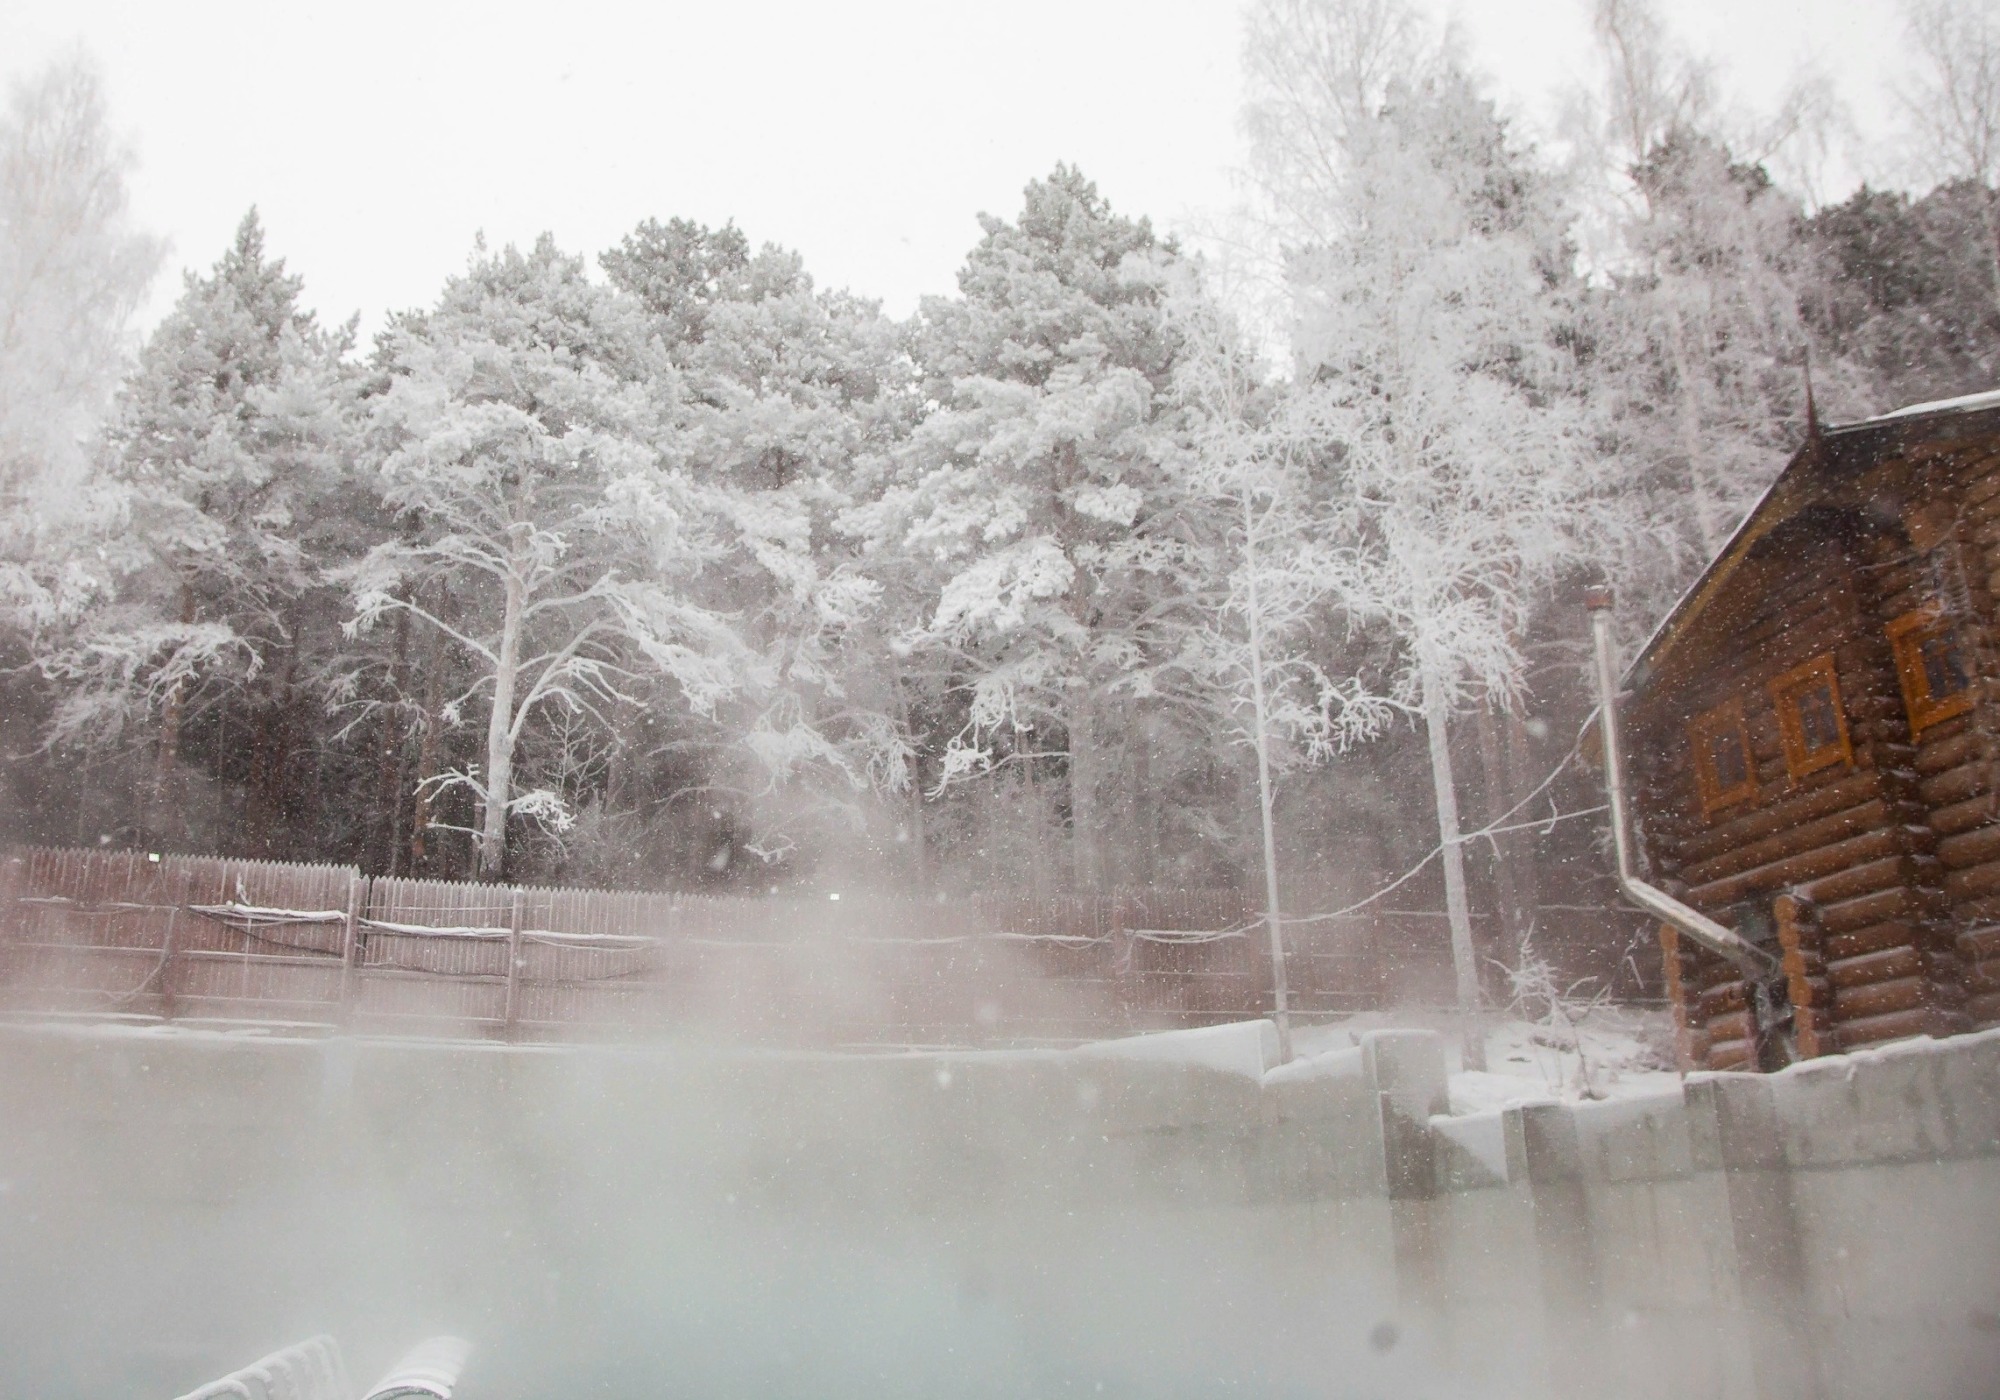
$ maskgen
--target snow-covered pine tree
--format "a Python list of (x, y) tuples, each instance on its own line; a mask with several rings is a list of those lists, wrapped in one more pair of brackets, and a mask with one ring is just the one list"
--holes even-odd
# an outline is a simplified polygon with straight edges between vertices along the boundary
[[(152, 335), (121, 392), (108, 436), (110, 476), (127, 498), (129, 570), (112, 600), (42, 666), (67, 692), (53, 727), (57, 741), (103, 742), (139, 718), (157, 718), (149, 825), (156, 833), (180, 834), (175, 791), (185, 729), (192, 716), (232, 713), (247, 730), (248, 783), (252, 803), (273, 804), (286, 789), (284, 769), (317, 702), (308, 687), (307, 642), (331, 645), (333, 610), (318, 573), (328, 559), (357, 545), (353, 463), (357, 375), (346, 359), (353, 327), (329, 333), (299, 303), (301, 280), (265, 254), (263, 229), (253, 209), (209, 276), (188, 274), (181, 300)], [(251, 813), (254, 826), (268, 829), (271, 810)], [(229, 768), (234, 755), (217, 753), (215, 762)]]
[(1905, 81), (1901, 90), (1911, 162), (1921, 176), (1942, 186), (1957, 186), (1976, 210), (1982, 231), (1990, 302), (2000, 310), (2000, 19), (1984, 0), (1904, 0), (1906, 27), (1914, 52), (1915, 70)]
[(1000, 757), (1066, 775), (1074, 883), (1088, 890), (1106, 881), (1103, 812), (1111, 700), (1156, 643), (1148, 633), (1158, 615), (1151, 566), (1154, 522), (1163, 507), (1166, 397), (1175, 344), (1161, 307), (1161, 272), (1178, 257), (1145, 223), (1116, 215), (1082, 173), (1060, 165), (1048, 179), (1031, 182), (1017, 223), (983, 215), (984, 236), (959, 274), (960, 298), (926, 300), (917, 337), (926, 395), (936, 406), (912, 436), (910, 450), (920, 465), (891, 504), (907, 522), (903, 546), (930, 554), (947, 575), (922, 641), (952, 656), (969, 692), (968, 724), (946, 751), (940, 779), (950, 783), (990, 767), (997, 735), (1013, 749)]
[[(389, 384), (372, 403), (380, 497), (398, 521), (398, 534), (344, 573), (361, 630), (401, 610), (452, 640), (473, 680), (441, 707), (448, 722), (470, 707), (484, 711), (483, 763), (438, 777), (470, 788), (478, 798), (477, 869), (484, 879), (505, 875), (510, 818), (561, 828), (570, 820), (572, 795), (546, 784), (523, 790), (514, 768), (525, 730), (555, 713), (599, 727), (611, 723), (606, 707), (635, 701), (631, 687), (665, 681), (697, 713), (710, 713), (761, 668), (728, 617), (692, 598), (689, 583), (721, 553), (715, 493), (669, 462), (672, 427), (661, 411), (678, 396), (663, 384), (673, 377), (636, 302), (587, 280), (581, 259), (562, 254), (546, 235), (528, 252), (479, 250), (431, 311), (392, 327), (383, 349)], [(433, 602), (445, 588), (456, 603), (449, 617)]]
[(1824, 265), (1804, 309), (1817, 341), (1837, 356), (1865, 366), (1876, 409), (1947, 398), (2000, 383), (2000, 304), (1991, 293), (1994, 271), (1986, 219), (1993, 193), (1964, 180), (1939, 186), (1917, 200), (1899, 191), (1862, 188), (1841, 203), (1819, 210), (1809, 222), (1808, 235)]
[(783, 849), (807, 833), (780, 830), (782, 810), (809, 828), (826, 806), (850, 823), (862, 816), (855, 799), (869, 790), (907, 791), (911, 756), (880, 647), (879, 585), (862, 569), (858, 542), (837, 523), (856, 503), (857, 471), (900, 441), (913, 410), (908, 359), (898, 329), (872, 302), (815, 288), (796, 254), (768, 245), (753, 255), (740, 232), (677, 221), (646, 223), (602, 260), (615, 283), (643, 302), (685, 388), (675, 412), (679, 456), (713, 488), (729, 547), (704, 576), (704, 594), (737, 614), (742, 638), (762, 659), (769, 684), (718, 718), (711, 753), (714, 779), (747, 765), (736, 786), (760, 788), (759, 848)]

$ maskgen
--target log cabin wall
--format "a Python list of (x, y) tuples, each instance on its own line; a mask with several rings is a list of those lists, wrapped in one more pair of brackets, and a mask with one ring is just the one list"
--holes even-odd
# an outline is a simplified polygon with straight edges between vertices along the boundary
[[(1671, 653), (1657, 659), (1631, 704), (1636, 814), (1654, 877), (1697, 909), (1782, 954), (1800, 1058), (1920, 1034), (1941, 1035), (2000, 1023), (2000, 671), (1994, 627), (2000, 590), (2000, 438), (1989, 428), (1981, 437), (1937, 442), (1875, 462), (1762, 536)], [(1761, 1054), (1748, 989), (1730, 965), (1662, 929), (1666, 978), (1688, 1067), (1756, 1068)], [(1807, 757), (1800, 725), (1827, 725), (1825, 712), (1806, 717), (1800, 697), (1832, 676), (1842, 733)], [(1727, 759), (1740, 741), (1749, 751), (1741, 769), (1699, 754), (1720, 744)]]
[(1963, 980), (1952, 934), (1945, 873), (1923, 788), (1924, 770), (1905, 704), (1887, 626), (1919, 602), (1913, 580), (1914, 553), (1903, 531), (1891, 528), (1871, 533), (1860, 548), (1863, 590), (1871, 603), (1857, 647), (1871, 656), (1866, 681), (1845, 698), (1855, 729), (1864, 734), (1881, 775), (1889, 833), (1897, 839), (1898, 879), (1875, 892), (1836, 898), (1823, 878), (1799, 890), (1817, 921), (1803, 941), (1815, 945), (1830, 989), (1830, 1031), (1814, 1049), (1823, 1053), (1920, 1034), (1944, 1035), (1963, 1030)]
[(2000, 445), (1989, 439), (1932, 456), (1907, 513), (1912, 548), (1902, 567), (1884, 582), (1900, 590), (1890, 608), (1900, 618), (1930, 606), (1953, 628), (1968, 683), (1966, 709), (1921, 726), (1913, 739), (1921, 794), (1944, 872), (1951, 944), (1965, 998), (1962, 1010), (1971, 1028), (2000, 1025), (2000, 806), (1996, 806), (1996, 768), (2000, 768), (2000, 663), (1995, 646), (1996, 596), (2000, 596)]
[[(1777, 944), (1776, 897), (1812, 884), (1820, 895), (1806, 907), (1801, 981), (1792, 998), (1817, 1013), (1834, 994), (1823, 967), (1825, 938), (1869, 928), (1880, 947), (1896, 935), (1885, 929), (1920, 902), (1907, 821), (1913, 814), (1888, 768), (1896, 765), (1876, 728), (1855, 723), (1854, 702), (1894, 682), (1888, 646), (1871, 641), (1871, 604), (1846, 521), (1813, 519), (1777, 533), (1738, 577), (1733, 598), (1706, 620), (1713, 628), (1676, 658), (1675, 670), (1659, 676), (1634, 715), (1635, 752), (1645, 755), (1639, 803), (1647, 846), (1656, 873), (1677, 896), (1747, 937)], [(1756, 1043), (1749, 991), (1732, 966), (1691, 944), (1670, 948), (1693, 1066), (1719, 1069), (1756, 1067)], [(1772, 684), (1828, 656), (1846, 719), (1846, 751), (1841, 759), (1796, 776), (1790, 770)], [(1705, 799), (1697, 771), (1693, 733), (1706, 717), (1737, 708), (1750, 758), (1747, 791), (1719, 802)], [(1811, 1029), (1823, 1040), (1824, 1015)]]

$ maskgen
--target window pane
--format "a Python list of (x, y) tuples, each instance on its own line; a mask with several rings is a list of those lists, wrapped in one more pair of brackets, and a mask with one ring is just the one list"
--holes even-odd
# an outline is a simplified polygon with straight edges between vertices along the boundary
[(1839, 743), (1839, 726), (1830, 685), (1820, 682), (1800, 691), (1795, 700), (1800, 724), (1800, 734), (1806, 754), (1812, 754)]
[(1715, 786), (1718, 792), (1726, 792), (1747, 782), (1749, 777), (1748, 758), (1742, 743), (1740, 734), (1735, 728), (1724, 728), (1712, 734), (1709, 743), (1711, 767)]
[(1924, 636), (1919, 643), (1919, 654), (1928, 690), (1928, 698), (1934, 701), (1962, 692), (1968, 687), (1969, 680), (1955, 634), (1948, 629)]

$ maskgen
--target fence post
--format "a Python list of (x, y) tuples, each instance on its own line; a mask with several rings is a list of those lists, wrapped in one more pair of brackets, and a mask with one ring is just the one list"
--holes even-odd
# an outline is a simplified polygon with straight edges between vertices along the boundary
[(162, 1019), (173, 1020), (175, 1013), (174, 975), (177, 923), (180, 905), (169, 906), (167, 925), (162, 938), (162, 951), (159, 975)]
[(0, 900), (0, 992), (6, 991), (13, 977), (19, 975), (20, 969), (16, 961), (7, 956), (7, 944), (26, 941), (25, 923), (28, 917), (23, 900), (28, 888), (29, 861), (25, 854), (10, 851), (0, 868)]
[(514, 887), (512, 894), (504, 1007), (504, 1037), (513, 1039), (516, 1030), (519, 978), (522, 959), (523, 898), (521, 888)]
[(1123, 887), (1114, 887), (1111, 898), (1111, 918), (1106, 955), (1109, 972), (1107, 982), (1111, 989), (1113, 1003), (1120, 1019), (1119, 1030), (1128, 1032), (1135, 1026), (1134, 1001), (1131, 984), (1132, 944), (1129, 928), (1131, 922)]
[(343, 929), (342, 963), (339, 986), (337, 1017), (342, 1029), (351, 1024), (353, 985), (359, 953), (359, 930), (360, 910), (367, 879), (358, 872), (351, 879)]
[(19, 852), (9, 852), (0, 865), (0, 902), (4, 902), (7, 917), (0, 921), (0, 937), (19, 937), (16, 916), (27, 887), (27, 857)]

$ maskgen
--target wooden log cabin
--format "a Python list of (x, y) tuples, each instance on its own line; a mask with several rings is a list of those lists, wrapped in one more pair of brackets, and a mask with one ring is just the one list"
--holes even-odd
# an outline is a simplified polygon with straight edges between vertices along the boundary
[(2000, 460), (2000, 391), (1910, 409), (1814, 434), (1642, 650), (1625, 677), (1635, 825), (1653, 878), (1679, 899), (1782, 957), (1784, 1014), (1758, 1018), (1753, 991), (1731, 964), (1662, 927), (1665, 978), (1685, 1068), (1758, 1068), (1919, 1034), (1943, 1035), (2000, 1024)]

